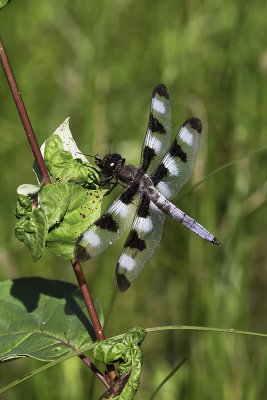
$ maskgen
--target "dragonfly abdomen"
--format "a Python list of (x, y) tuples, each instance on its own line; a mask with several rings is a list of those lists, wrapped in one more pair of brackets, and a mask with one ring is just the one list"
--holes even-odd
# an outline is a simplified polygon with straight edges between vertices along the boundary
[(178, 222), (179, 222), (204, 239), (215, 244), (219, 245), (221, 243), (212, 234), (196, 221), (188, 215), (182, 211), (173, 204), (164, 196), (158, 191), (154, 187), (150, 187), (148, 193), (150, 200), (162, 211), (171, 217)]

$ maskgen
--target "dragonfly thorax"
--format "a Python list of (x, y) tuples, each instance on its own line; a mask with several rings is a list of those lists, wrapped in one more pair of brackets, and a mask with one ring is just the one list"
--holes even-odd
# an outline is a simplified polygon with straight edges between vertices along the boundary
[(123, 186), (127, 186), (131, 185), (134, 181), (138, 182), (142, 176), (143, 174), (141, 170), (135, 166), (131, 164), (125, 164), (121, 166), (116, 170), (114, 175), (117, 181)]

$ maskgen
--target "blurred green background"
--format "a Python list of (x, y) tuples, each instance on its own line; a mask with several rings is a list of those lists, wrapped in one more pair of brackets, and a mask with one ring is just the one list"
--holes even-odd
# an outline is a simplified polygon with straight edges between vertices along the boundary
[[(138, 163), (148, 117), (150, 98), (154, 85), (162, 81), (168, 86), (171, 98), (174, 134), (183, 121), (192, 115), (203, 119), (204, 128), (193, 179), (187, 189), (224, 164), (233, 162), (230, 166), (209, 177), (200, 185), (186, 192), (176, 204), (200, 222), (223, 242), (220, 248), (210, 245), (173, 221), (167, 219), (160, 248), (129, 292), (114, 295), (114, 270), (123, 240), (83, 267), (94, 294), (101, 299), (107, 321), (105, 332), (108, 337), (121, 333), (133, 326), (149, 327), (170, 324), (193, 325), (231, 328), (262, 332), (267, 332), (267, 264), (266, 199), (267, 195), (266, 150), (252, 152), (266, 145), (267, 129), (267, 2), (258, 0), (246, 4), (242, 1), (218, 0), (159, 1), (106, 0), (92, 1), (13, 1), (0, 14), (1, 33), (30, 117), (40, 144), (67, 116), (71, 117), (71, 129), (81, 149), (86, 153), (103, 155), (108, 151), (110, 138), (113, 151), (121, 152), (128, 162)], [(140, 390), (137, 399), (149, 399), (154, 389), (184, 355), (188, 353), (188, 360), (159, 393), (158, 399), (231, 399), (265, 399), (267, 390), (267, 339), (217, 333), (204, 333), (188, 331), (170, 331), (148, 335), (143, 345), (145, 361)], [(29, 252), (14, 236), (16, 189), (21, 183), (35, 183), (31, 168), (33, 159), (2, 71), (0, 77), (1, 193), (0, 220), (1, 279), (35, 275), (75, 282), (71, 266), (48, 253), (36, 264), (32, 262)], [(20, 385), (3, 395), (4, 399), (16, 400), (21, 398), (50, 399), (96, 399), (103, 389), (79, 359), (73, 359)], [(42, 365), (31, 360), (20, 360), (0, 366), (0, 386)]]

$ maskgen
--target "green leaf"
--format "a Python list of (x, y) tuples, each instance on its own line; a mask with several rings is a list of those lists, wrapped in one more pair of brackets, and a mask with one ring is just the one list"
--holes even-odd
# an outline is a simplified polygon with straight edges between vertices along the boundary
[(71, 153), (64, 150), (57, 151), (51, 155), (48, 160), (47, 154), (50, 150), (50, 144), (58, 139), (61, 140), (58, 136), (52, 136), (47, 143), (45, 155), (45, 162), (48, 167), (50, 174), (52, 178), (53, 182), (72, 182), (89, 186), (90, 183), (92, 188), (96, 187), (96, 184), (93, 184), (93, 180), (97, 181), (99, 179), (94, 168), (93, 170), (89, 163), (85, 164), (79, 159), (73, 159)]
[(54, 184), (44, 187), (40, 194), (40, 204), (47, 218), (48, 232), (46, 245), (48, 249), (64, 259), (68, 260), (74, 257), (74, 250), (75, 244), (79, 236), (99, 217), (101, 209), (101, 202), (105, 191), (101, 190), (88, 190), (76, 184), (70, 183), (63, 183), (61, 184)]
[(23, 196), (19, 196), (16, 212), (16, 216), (20, 218), (17, 223), (15, 227), (15, 233), (16, 237), (26, 245), (29, 249), (31, 253), (34, 263), (41, 257), (45, 247), (47, 236), (47, 220), (44, 213), (42, 209), (38, 208), (32, 209), (30, 201), (27, 197)]
[[(4, 361), (21, 357), (29, 357), (44, 361), (53, 361), (75, 350), (83, 350), (84, 346), (95, 340), (92, 327), (87, 315), (87, 310), (79, 289), (75, 285), (65, 282), (40, 278), (24, 278), (0, 282), (0, 360)], [(99, 301), (95, 298), (94, 303), (102, 324), (103, 324), (103, 315)]]
[[(79, 150), (73, 138), (69, 128), (69, 119), (66, 119), (48, 139), (41, 145), (41, 152), (53, 183), (47, 186), (26, 184), (22, 185), (18, 188), (19, 199), (17, 203), (16, 216), (19, 220), (15, 229), (16, 237), (27, 245), (31, 252), (33, 260), (37, 261), (42, 255), (45, 246), (54, 253), (66, 260), (74, 258), (74, 250), (77, 239), (91, 225), (97, 220), (100, 215), (102, 198), (107, 190), (100, 190), (98, 185), (99, 175), (96, 167), (91, 166), (86, 158)], [(42, 180), (38, 166), (35, 161), (34, 168), (38, 181)], [(33, 208), (30, 199), (33, 199), (33, 204), (39, 208)]]
[(137, 392), (140, 382), (141, 370), (143, 358), (140, 346), (146, 335), (146, 330), (142, 328), (137, 327), (129, 330), (123, 337), (120, 342), (113, 339), (108, 339), (101, 342), (97, 343), (93, 351), (95, 359), (106, 364), (119, 362), (117, 370), (120, 374), (118, 381), (101, 397), (104, 399), (132, 400)]
[(16, 218), (19, 218), (25, 216), (30, 212), (32, 211), (32, 204), (30, 198), (25, 195), (19, 195), (16, 206), (16, 208), (15, 212)]
[[(49, 171), (53, 183), (60, 182), (72, 182), (77, 183), (91, 189), (98, 189), (98, 183), (99, 179), (98, 168), (90, 164), (85, 156), (79, 150), (69, 128), (69, 118), (63, 122), (49, 138), (45, 141), (41, 147), (41, 151), (46, 165)], [(42, 179), (37, 164), (34, 162), (34, 170), (40, 183)]]
[(20, 195), (17, 202), (16, 217), (19, 219), (15, 227), (15, 236), (29, 248), (34, 262), (35, 262), (42, 256), (45, 246), (56, 255), (66, 260), (71, 260), (74, 256), (74, 250), (77, 239), (100, 215), (102, 198), (105, 192), (104, 190), (88, 190), (79, 185), (70, 182), (66, 183), (51, 184), (43, 188), (39, 194), (39, 207), (33, 208), (30, 199), (26, 196)]

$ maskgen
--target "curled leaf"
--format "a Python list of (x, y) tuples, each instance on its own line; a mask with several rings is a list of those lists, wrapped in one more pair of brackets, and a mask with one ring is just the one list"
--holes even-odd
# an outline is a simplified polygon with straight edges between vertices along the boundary
[(101, 397), (104, 399), (110, 399), (108, 398), (123, 400), (132, 400), (137, 392), (140, 382), (141, 370), (143, 358), (140, 346), (146, 335), (146, 330), (142, 328), (131, 328), (119, 342), (113, 339), (109, 339), (99, 342), (94, 349), (94, 358), (106, 364), (119, 362), (117, 369), (120, 374), (118, 381)]
[(42, 209), (38, 208), (34, 208), (32, 209), (30, 201), (26, 196), (20, 196), (18, 202), (16, 211), (16, 215), (19, 219), (15, 227), (15, 233), (16, 237), (26, 245), (29, 249), (31, 253), (34, 263), (42, 256), (45, 247), (47, 236), (47, 220), (44, 213)]

